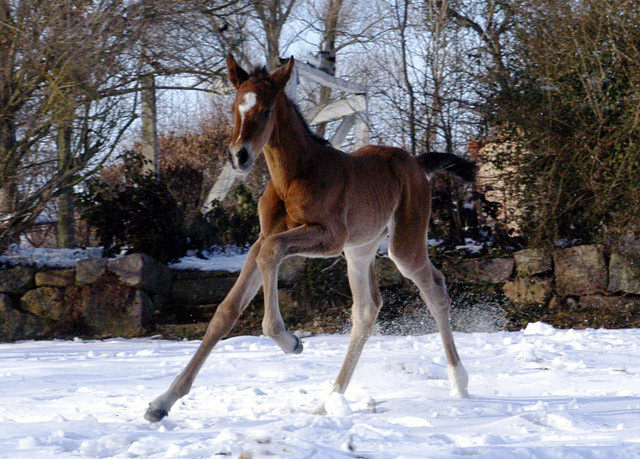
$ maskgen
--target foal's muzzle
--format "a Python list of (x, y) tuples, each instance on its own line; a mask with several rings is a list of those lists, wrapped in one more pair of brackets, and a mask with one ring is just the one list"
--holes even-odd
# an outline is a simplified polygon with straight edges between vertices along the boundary
[(246, 148), (242, 147), (237, 154), (237, 160), (239, 169), (243, 170), (247, 169), (250, 164), (249, 163), (249, 154)]
[(233, 170), (246, 171), (251, 167), (250, 156), (249, 152), (244, 146), (235, 153), (232, 153), (231, 149), (227, 149), (227, 159), (231, 163)]

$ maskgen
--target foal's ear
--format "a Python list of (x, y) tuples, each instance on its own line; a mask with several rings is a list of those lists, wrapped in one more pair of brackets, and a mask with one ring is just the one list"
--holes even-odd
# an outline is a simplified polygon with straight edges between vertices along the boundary
[(229, 76), (230, 81), (236, 89), (245, 81), (249, 78), (248, 73), (238, 65), (231, 53), (227, 54), (227, 64)]
[(272, 75), (271, 73), (270, 79), (276, 88), (279, 93), (286, 85), (291, 77), (295, 65), (295, 61), (293, 56), (291, 56), (286, 64), (277, 69)]

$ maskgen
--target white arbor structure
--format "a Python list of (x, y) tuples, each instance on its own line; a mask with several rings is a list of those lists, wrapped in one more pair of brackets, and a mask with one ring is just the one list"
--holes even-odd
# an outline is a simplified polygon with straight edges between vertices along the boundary
[[(296, 61), (293, 75), (285, 90), (290, 99), (295, 102), (297, 98), (297, 89), (300, 77), (306, 78), (322, 86), (343, 92), (346, 96), (312, 108), (303, 113), (306, 120), (312, 125), (341, 120), (341, 122), (329, 142), (336, 148), (341, 148), (350, 130), (354, 130), (355, 147), (358, 148), (369, 143), (369, 132), (367, 122), (367, 86), (346, 81), (331, 75), (325, 71), (329, 68), (326, 60), (322, 59), (317, 62), (317, 66), (307, 63)], [(210, 208), (214, 200), (223, 201), (239, 176), (228, 162), (223, 168), (208, 195), (201, 212), (206, 213)]]

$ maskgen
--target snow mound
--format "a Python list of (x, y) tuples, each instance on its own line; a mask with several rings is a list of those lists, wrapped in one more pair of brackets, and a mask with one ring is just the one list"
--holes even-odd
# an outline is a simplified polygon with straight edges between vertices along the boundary
[(553, 326), (542, 322), (534, 322), (532, 323), (528, 323), (526, 327), (523, 332), (526, 335), (540, 335), (549, 336), (555, 334), (556, 330)]
[(328, 397), (325, 403), (325, 409), (328, 415), (333, 416), (347, 417), (351, 415), (352, 411), (347, 400), (346, 399), (343, 394), (332, 392)]

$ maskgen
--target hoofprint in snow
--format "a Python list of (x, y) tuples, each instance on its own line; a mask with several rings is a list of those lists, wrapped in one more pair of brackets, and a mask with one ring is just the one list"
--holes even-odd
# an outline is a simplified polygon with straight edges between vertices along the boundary
[(253, 457), (447, 457), (469, 455), (489, 457), (640, 457), (640, 330), (558, 330), (538, 322), (519, 332), (456, 334), (456, 343), (470, 376), (470, 399), (456, 399), (449, 394), (446, 363), (438, 335), (414, 337), (374, 336), (367, 345), (346, 398), (331, 396), (329, 415), (321, 416), (308, 414), (329, 392), (347, 346), (348, 336), (318, 336), (305, 339), (305, 352), (299, 356), (285, 355), (265, 337), (239, 337), (222, 341), (214, 350), (197, 379), (190, 394), (176, 404), (167, 418), (158, 424), (149, 424), (142, 417), (149, 401), (166, 389), (200, 343), (141, 339), (130, 340), (25, 342), (0, 345), (0, 457), (41, 457), (80, 455), (95, 457), (209, 457), (249, 453)]

